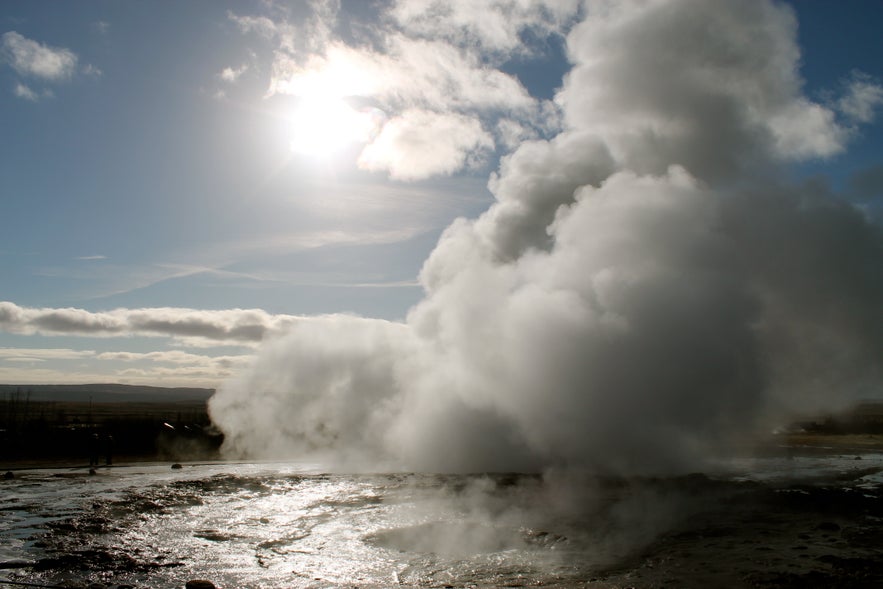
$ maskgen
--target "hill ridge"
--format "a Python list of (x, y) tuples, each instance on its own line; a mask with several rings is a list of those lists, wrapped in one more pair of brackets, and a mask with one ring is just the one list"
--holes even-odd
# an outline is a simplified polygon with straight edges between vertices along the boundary
[(117, 383), (92, 383), (90, 384), (0, 384), (0, 398), (10, 398), (14, 395), (28, 398), (32, 401), (81, 401), (104, 402), (164, 402), (187, 401), (205, 401), (214, 393), (214, 389), (195, 387), (165, 387), (145, 385), (132, 385)]

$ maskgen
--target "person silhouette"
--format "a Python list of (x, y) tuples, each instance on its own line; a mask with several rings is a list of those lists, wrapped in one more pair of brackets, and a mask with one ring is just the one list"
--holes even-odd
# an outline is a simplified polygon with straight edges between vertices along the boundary
[(112, 464), (112, 454), (114, 441), (113, 436), (108, 434), (105, 440), (105, 451), (106, 465), (109, 466)]
[(100, 439), (98, 433), (92, 434), (89, 440), (89, 466), (97, 466), (99, 461), (100, 447)]

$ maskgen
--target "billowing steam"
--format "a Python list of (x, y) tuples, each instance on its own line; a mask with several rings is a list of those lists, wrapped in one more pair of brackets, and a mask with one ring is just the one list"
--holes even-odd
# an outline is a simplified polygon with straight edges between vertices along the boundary
[(883, 231), (858, 210), (817, 188), (789, 185), (780, 169), (784, 161), (837, 154), (880, 99), (880, 88), (857, 76), (839, 107), (816, 104), (802, 94), (794, 17), (787, 7), (768, 2), (683, 1), (594, 3), (566, 40), (573, 67), (556, 98), (567, 128), (551, 141), (528, 141), (505, 159), (490, 184), (498, 202), (476, 220), (459, 220), (447, 229), (420, 274), (426, 295), (403, 324), (346, 316), (329, 316), (296, 323), (288, 333), (264, 344), (252, 369), (221, 387), (211, 402), (212, 416), (226, 434), (229, 451), (267, 457), (312, 454), (354, 466), (438, 470), (522, 470), (564, 465), (619, 472), (643, 472), (690, 467), (736, 435), (796, 409), (831, 408), (881, 392), (883, 379)]

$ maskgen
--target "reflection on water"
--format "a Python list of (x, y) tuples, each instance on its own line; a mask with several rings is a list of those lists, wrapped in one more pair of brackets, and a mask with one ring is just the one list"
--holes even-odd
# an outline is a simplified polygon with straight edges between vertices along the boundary
[(217, 464), (193, 465), (172, 472), (167, 465), (141, 465), (103, 469), (94, 477), (81, 470), (45, 470), (24, 472), (0, 485), (0, 558), (6, 578), (51, 584), (93, 582), (158, 587), (181, 587), (186, 579), (209, 578), (222, 587), (433, 586), (560, 584), (587, 579), (645, 545), (681, 517), (742, 491), (746, 476), (712, 479), (702, 476), (634, 481), (505, 475), (457, 476), (419, 475), (333, 475), (294, 465)]
[(2, 487), (3, 534), (0, 561), (29, 561), (42, 582), (81, 580), (174, 586), (191, 577), (209, 577), (223, 586), (317, 586), (347, 584), (376, 584), (499, 583), (511, 578), (577, 574), (553, 551), (568, 543), (563, 536), (530, 528), (530, 509), (517, 495), (529, 486), (515, 484), (521, 480), (537, 482), (533, 477), (447, 477), (415, 475), (332, 476), (292, 467), (244, 465), (202, 466), (169, 472), (165, 466), (113, 468), (91, 477), (81, 471), (40, 471), (22, 475)]

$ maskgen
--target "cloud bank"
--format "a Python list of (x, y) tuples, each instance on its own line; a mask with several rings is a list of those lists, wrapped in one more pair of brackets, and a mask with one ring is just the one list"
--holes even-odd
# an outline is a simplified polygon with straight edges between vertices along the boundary
[[(229, 377), (250, 362), (251, 355), (230, 355), (210, 356), (174, 350), (143, 353), (122, 351), (102, 352), (61, 348), (0, 348), (0, 381), (20, 384), (56, 382), (70, 383), (74, 380), (83, 383), (106, 382), (109, 378), (121, 382), (136, 384), (180, 386), (184, 385), (214, 387), (219, 381)], [(77, 368), (72, 372), (68, 367), (74, 363)]]
[[(799, 410), (830, 409), (879, 392), (883, 377), (879, 356), (883, 343), (883, 231), (857, 209), (818, 190), (787, 184), (777, 172), (785, 162), (842, 152), (856, 123), (873, 119), (881, 86), (859, 75), (832, 107), (813, 102), (802, 93), (795, 17), (787, 6), (770, 2), (653, 1), (588, 3), (583, 19), (567, 34), (567, 50), (573, 65), (555, 99), (563, 113), (564, 128), (554, 139), (527, 141), (504, 160), (489, 184), (498, 202), (476, 220), (458, 220), (447, 229), (420, 273), (426, 295), (402, 324), (351, 317), (325, 317), (296, 323), (286, 334), (262, 345), (253, 367), (223, 385), (210, 403), (213, 417), (226, 433), (229, 452), (257, 456), (318, 455), (352, 467), (466, 471), (530, 469), (564, 465), (610, 472), (654, 472), (695, 467), (734, 437)], [(419, 32), (441, 4), (399, 2), (393, 14)], [(498, 52), (512, 48), (469, 18), (458, 29)], [(444, 15), (456, 22), (468, 9), (456, 3)]]
[(301, 319), (295, 315), (273, 315), (258, 309), (202, 310), (179, 308), (118, 309), (102, 312), (95, 312), (74, 308), (34, 308), (22, 307), (10, 302), (0, 301), (0, 329), (15, 334), (67, 335), (97, 337), (144, 336), (171, 337), (190, 345), (244, 345), (254, 344), (277, 333), (281, 333)]

